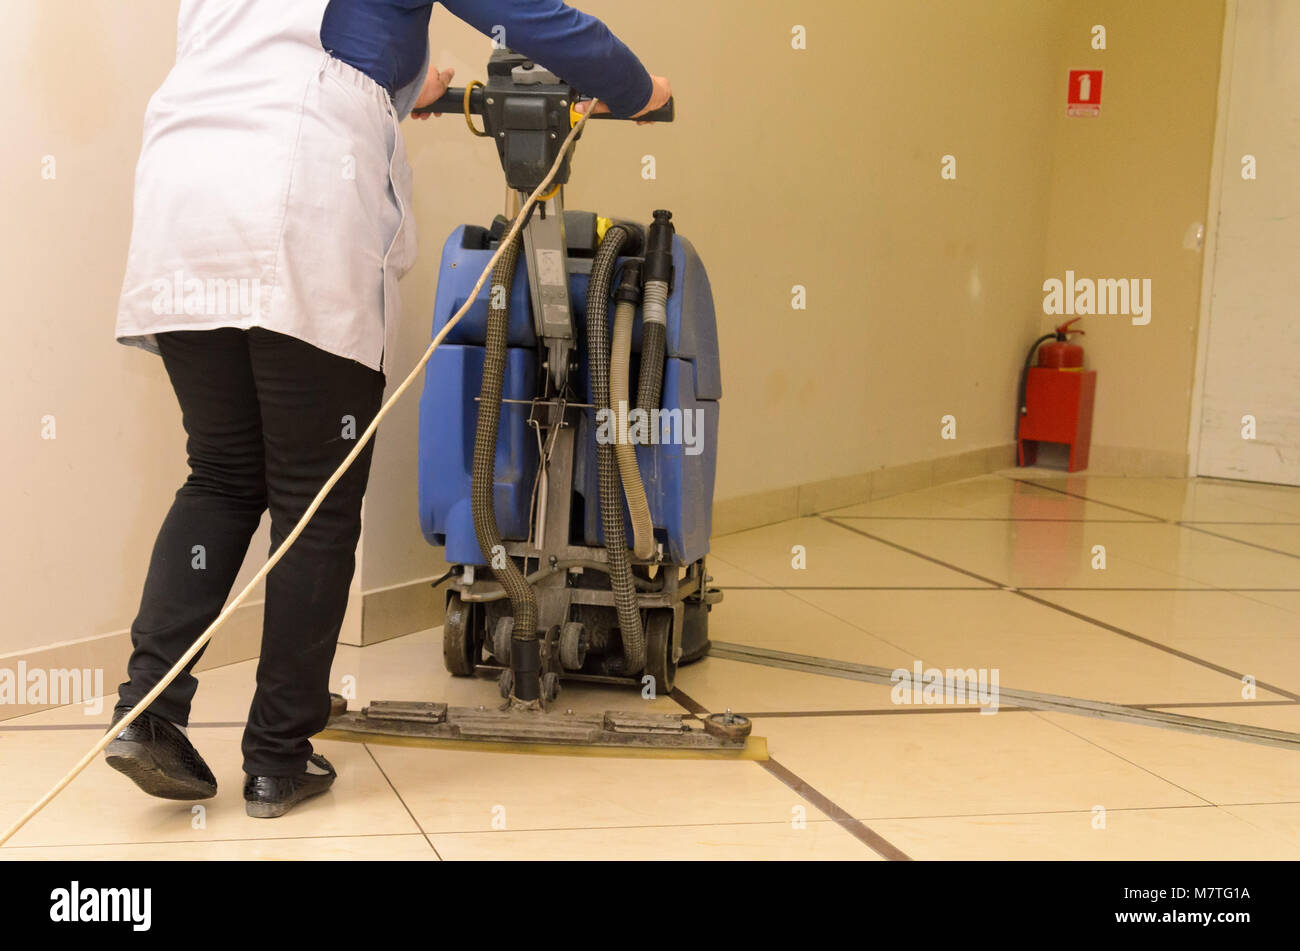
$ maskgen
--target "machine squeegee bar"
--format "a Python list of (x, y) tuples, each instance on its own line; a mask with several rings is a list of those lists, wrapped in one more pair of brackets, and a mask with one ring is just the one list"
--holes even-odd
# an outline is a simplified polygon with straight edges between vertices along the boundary
[[(1100, 718), (1300, 751), (1300, 733), (1291, 732), (1081, 698), (999, 687), (997, 693), (1000, 704)], [(785, 652), (714, 640), (709, 656), (809, 673), (892, 686), (896, 682), (893, 669), (813, 656)]]
[(577, 755), (717, 756), (735, 759), (767, 760), (766, 739), (752, 735), (735, 739), (710, 734), (694, 714), (607, 711), (598, 713), (551, 710), (542, 712), (480, 707), (452, 707), (443, 703), (388, 701), (371, 703), (361, 711), (351, 711), (332, 718), (319, 738), (465, 749), (468, 743), (481, 750), (508, 752), (536, 752)]

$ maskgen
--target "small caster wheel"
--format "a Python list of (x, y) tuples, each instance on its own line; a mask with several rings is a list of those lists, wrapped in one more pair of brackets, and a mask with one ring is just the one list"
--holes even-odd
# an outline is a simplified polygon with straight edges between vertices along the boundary
[(330, 710), (329, 714), (331, 718), (340, 716), (346, 713), (348, 704), (346, 699), (342, 695), (335, 693), (329, 693), (330, 705)]
[(568, 670), (580, 670), (584, 665), (589, 645), (585, 625), (580, 622), (570, 622), (563, 625), (561, 630), (559, 644), (561, 665)]
[(714, 713), (705, 718), (703, 722), (705, 731), (711, 735), (722, 739), (740, 741), (751, 735), (752, 724), (749, 718), (735, 714), (728, 710), (724, 713)]
[(514, 619), (509, 616), (500, 618), (495, 626), (492, 637), (492, 653), (497, 662), (503, 665), (508, 665), (510, 660), (510, 647), (512, 638)]
[(506, 669), (501, 672), (498, 681), (498, 685), (500, 694), (503, 699), (509, 699), (514, 687), (514, 674), (512, 670)]
[(474, 641), (473, 623), (475, 606), (463, 602), (460, 594), (453, 592), (448, 596), (443, 631), (443, 649), (445, 668), (455, 676), (468, 676), (473, 675), (477, 658)]
[(554, 672), (548, 672), (542, 675), (540, 683), (540, 687), (543, 700), (547, 703), (553, 702), (558, 696), (560, 692), (560, 678), (558, 674)]
[(655, 608), (647, 612), (644, 630), (646, 651), (645, 674), (653, 677), (656, 696), (667, 696), (674, 689), (677, 663), (674, 657), (675, 640), (674, 633), (674, 613), (672, 609)]

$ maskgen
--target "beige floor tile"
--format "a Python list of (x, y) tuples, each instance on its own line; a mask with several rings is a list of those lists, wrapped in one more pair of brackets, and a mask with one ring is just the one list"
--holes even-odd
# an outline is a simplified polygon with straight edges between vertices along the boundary
[[(880, 666), (910, 665), (914, 657), (896, 643), (864, 631), (863, 619), (849, 613), (841, 614), (823, 609), (818, 595), (843, 593), (793, 590), (735, 590), (727, 592), (723, 602), (710, 614), (710, 638), (715, 641), (729, 642), (768, 649), (837, 659)], [(887, 599), (904, 595), (945, 595), (951, 592), (893, 592), (850, 592), (854, 594), (873, 594)], [(976, 590), (969, 593), (977, 597), (985, 592)]]
[[(203, 671), (192, 717), (194, 738), (222, 785), (196, 830), (190, 804), (152, 800), (98, 761), (3, 851), (0, 859), (437, 858), (429, 838), (443, 858), (606, 858), (875, 859), (875, 854), (754, 762), (607, 758), (317, 743), (341, 771), (336, 789), (272, 823), (242, 813), (240, 726), (253, 696), (255, 661)], [(882, 711), (871, 715), (757, 717), (754, 729), (780, 764), (915, 858), (1300, 858), (1300, 762), (1292, 751), (1064, 714), (900, 711), (886, 686), (712, 658), (679, 670), (678, 687), (707, 709), (752, 712)], [(1300, 516), (1300, 489), (1210, 480), (1111, 478), (1037, 470), (1007, 470), (839, 509), (847, 524), (1007, 586), (1062, 588), (1034, 596), (1300, 694), (1300, 590), (1232, 592), (1213, 588), (1299, 588)], [(819, 518), (803, 518), (716, 538), (709, 570), (727, 595), (711, 616), (712, 639), (885, 667), (997, 668), (1000, 686), (1129, 703), (1218, 703), (1242, 697), (1238, 681)], [(76, 761), (108, 721), (122, 664), (116, 654), (103, 665), (108, 698), (97, 715), (69, 706), (0, 722), (0, 826), (12, 820)], [(492, 679), (449, 677), (437, 629), (363, 648), (340, 647), (332, 674), (333, 689), (348, 688), (355, 709), (374, 699), (442, 700), (469, 706), (500, 702)], [(666, 696), (645, 702), (636, 690), (568, 684), (560, 702), (576, 710), (683, 708)], [(1176, 712), (1300, 733), (1300, 705), (1186, 707)], [(1204, 525), (1224, 538), (1171, 524), (1177, 520), (1248, 523)], [(1107, 570), (1090, 567), (1095, 544), (1107, 546)], [(793, 545), (806, 548), (807, 570), (792, 568)], [(1091, 828), (1096, 805), (1108, 809), (1105, 831)], [(807, 828), (790, 826), (796, 809), (807, 812)]]
[(1251, 860), (1300, 858), (1300, 844), (1271, 835), (1228, 810), (1214, 807), (1154, 809), (1111, 809), (1104, 814), (1105, 828), (1094, 828), (1099, 815), (1089, 811), (1050, 814), (981, 816), (872, 821), (872, 829), (916, 860), (1119, 860), (1130, 861), (1177, 860)]
[(1133, 509), (1157, 517), (1172, 520), (1227, 520), (1276, 521), (1280, 513), (1300, 514), (1300, 489), (1198, 479), (1100, 477), (1096, 475), (1036, 476), (1033, 481), (1084, 496), (1096, 501)]
[(1260, 521), (1277, 521), (1279, 515), (1290, 520), (1300, 520), (1300, 487), (1263, 484), (1210, 479), (1197, 479), (1189, 483), (1193, 492), (1220, 494), (1269, 511), (1269, 515)]
[[(1123, 592), (1049, 591), (1035, 595), (1158, 642), (1295, 693), (1300, 693), (1300, 615), (1263, 599), (1276, 597), (1276, 593), (1235, 593), (1211, 591), (1180, 592)], [(1300, 603), (1300, 595), (1291, 596), (1291, 603)]]
[(1293, 850), (1300, 850), (1300, 801), (1295, 802), (1254, 805), (1232, 805), (1220, 807), (1226, 812), (1238, 818), (1273, 838), (1278, 844), (1279, 848), (1289, 848)]
[(998, 670), (998, 686), (1121, 703), (1223, 702), (1241, 700), (1241, 684), (1236, 679), (1127, 638), (1004, 590), (918, 592), (802, 591), (798, 596), (845, 620), (867, 628), (873, 635), (912, 656), (898, 666), (910, 668), (917, 659), (926, 667)]
[[(1217, 805), (1300, 801), (1300, 755), (1291, 750), (1126, 723), (1046, 712), (1039, 716), (1204, 800)], [(1300, 732), (1300, 706), (1285, 706), (1214, 708), (1181, 708), (1174, 712), (1184, 715)]]
[(1067, 495), (1001, 475), (985, 475), (868, 503), (844, 507), (828, 514), (838, 516), (889, 518), (908, 517), (933, 518), (1012, 518), (1030, 520), (1070, 520), (1093, 519), (1142, 521), (1142, 516)]
[(335, 861), (358, 860), (435, 861), (439, 858), (426, 838), (418, 833), (376, 836), (352, 836), (141, 843), (124, 845), (7, 847), (0, 850), (0, 860), (19, 861), (89, 861), (112, 860), (145, 861), (177, 861), (312, 860)]
[(843, 507), (822, 513), (828, 517), (920, 518), (959, 518), (971, 516), (971, 512), (951, 500), (937, 495), (946, 485), (921, 491), (903, 494)]
[[(1101, 587), (1292, 587), (1300, 576), (1294, 558), (1256, 549), (1169, 524), (1147, 523), (954, 522), (872, 521), (868, 527), (856, 526), (878, 537), (1002, 583), (1022, 587), (1096, 588)], [(1093, 568), (1097, 545), (1105, 547), (1105, 568)]]
[(1300, 618), (1300, 589), (1285, 591), (1253, 591), (1241, 592), (1241, 596), (1248, 599), (1280, 608)]
[(888, 709), (895, 707), (888, 686), (789, 670), (719, 658), (710, 658), (703, 662), (679, 669), (676, 687), (712, 712), (730, 709), (736, 712), (812, 711), (837, 710)]
[(1032, 713), (1003, 712), (993, 715), (963, 713), (755, 720), (755, 732), (767, 737), (770, 755), (851, 814), (876, 829), (878, 819), (1066, 810), (1085, 811), (1100, 803), (1112, 809), (1206, 804), (1196, 797), (1085, 740), (1069, 735)]
[[(793, 587), (815, 586), (874, 585), (905, 587), (936, 586), (978, 587), (982, 584), (977, 580), (854, 533), (820, 518), (805, 518), (732, 535), (715, 541), (714, 548), (723, 559), (775, 585)], [(794, 546), (802, 546), (806, 557), (801, 568), (796, 568)]]
[[(1210, 523), (1196, 525), (1198, 529), (1237, 540), (1252, 545), (1287, 553), (1300, 559), (1300, 524), (1222, 524)], [(1296, 576), (1295, 583), (1300, 583), (1300, 561), (1295, 564)]]
[[(314, 744), (340, 771), (334, 788), (273, 821), (246, 817), (242, 796), (243, 778), (239, 728), (193, 729), (192, 740), (212, 769), (220, 787), (216, 798), (202, 802), (202, 828), (196, 828), (195, 804), (150, 798), (99, 758), (11, 840), (14, 845), (87, 845), (139, 842), (199, 842), (223, 840), (412, 833), (419, 831), (363, 745), (319, 740)], [(92, 743), (95, 735), (82, 730), (0, 733), (0, 775), (7, 777), (0, 793), (0, 826), (7, 827), (76, 763)]]
[(1300, 574), (1300, 566), (1294, 558), (1253, 548), (1228, 539), (1216, 537), (1179, 526), (1159, 526), (1109, 526), (1106, 535), (1112, 540), (1109, 544), (1123, 546), (1125, 556), (1156, 568), (1183, 576), (1213, 587), (1296, 587)]
[(872, 850), (829, 820), (814, 821), (815, 811), (810, 807), (804, 828), (794, 829), (791, 822), (748, 823), (607, 829), (574, 829), (520, 832), (507, 831), (432, 835), (431, 840), (444, 860), (672, 860), (676, 859), (765, 861), (770, 860), (879, 860)]
[(708, 557), (708, 573), (713, 579), (712, 584), (725, 590), (731, 586), (750, 587), (771, 587), (770, 583), (726, 561), (715, 554), (711, 553)]
[[(1021, 587), (1209, 587), (1181, 572), (1177, 551), (1166, 553), (1163, 564), (1152, 564), (1161, 554), (1162, 534), (1194, 534), (1178, 527), (1147, 522), (1091, 524), (1084, 522), (887, 521), (853, 522), (845, 519), (846, 524), (913, 551), (1005, 585)], [(1106, 547), (1106, 569), (1093, 569), (1097, 543)], [(1283, 557), (1260, 552), (1261, 556), (1281, 561)]]
[(752, 761), (589, 757), (375, 746), (371, 747), (383, 770), (426, 833), (439, 833), (715, 824), (742, 822), (789, 822), (792, 808), (804, 801)]

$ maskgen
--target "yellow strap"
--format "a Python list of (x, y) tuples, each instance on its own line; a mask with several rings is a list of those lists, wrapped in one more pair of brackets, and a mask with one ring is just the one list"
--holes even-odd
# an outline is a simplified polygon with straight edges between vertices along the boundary
[(476, 87), (483, 87), (484, 83), (477, 80), (471, 80), (465, 88), (463, 103), (464, 116), (468, 127), (471, 133), (479, 137), (488, 137), (488, 132), (476, 129), (472, 121), (472, 116), (470, 110), (470, 105), (472, 90)]

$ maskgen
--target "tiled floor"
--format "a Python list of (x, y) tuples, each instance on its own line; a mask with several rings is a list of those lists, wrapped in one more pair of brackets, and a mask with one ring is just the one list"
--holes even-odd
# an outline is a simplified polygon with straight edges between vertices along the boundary
[[(334, 790), (274, 822), (246, 819), (240, 795), (239, 725), (252, 694), (252, 661), (205, 673), (196, 703), (192, 736), (218, 775), (222, 791), (197, 814), (189, 804), (150, 800), (98, 761), (0, 853), (0, 858), (846, 858), (1300, 858), (1300, 752), (1125, 722), (1019, 708), (983, 715), (970, 705), (897, 705), (888, 686), (716, 657), (679, 671), (677, 695), (652, 702), (664, 711), (734, 709), (752, 716), (771, 753), (771, 762), (618, 759), (318, 743), (342, 774)], [(1300, 489), (1198, 480), (1078, 477), (1022, 469), (973, 479), (715, 539), (711, 568), (727, 595), (710, 620), (714, 640), (886, 668), (981, 668), (997, 672), (1000, 687), (1126, 704), (1300, 733)], [(0, 823), (8, 824), (82, 754), (108, 718), (63, 708), (0, 723)], [(362, 649), (340, 648), (334, 678), (354, 677), (358, 699), (446, 699), (459, 704), (494, 701), (491, 681), (451, 679), (443, 670), (437, 630)], [(577, 709), (635, 708), (637, 693), (570, 685), (563, 702)], [(793, 568), (795, 546), (803, 546), (807, 565)]]

